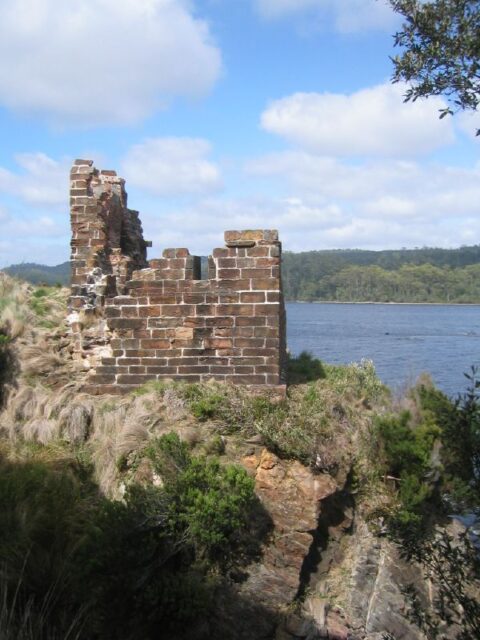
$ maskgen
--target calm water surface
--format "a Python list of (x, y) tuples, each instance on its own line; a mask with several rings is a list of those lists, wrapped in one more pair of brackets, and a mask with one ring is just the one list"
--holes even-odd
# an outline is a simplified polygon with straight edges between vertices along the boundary
[(465, 390), (467, 382), (463, 374), (472, 365), (480, 365), (480, 305), (428, 305), (287, 303), (287, 340), (289, 349), (294, 355), (306, 350), (328, 363), (344, 364), (368, 358), (374, 361), (379, 377), (392, 388), (399, 388), (413, 381), (421, 372), (429, 372), (437, 386), (450, 396)]

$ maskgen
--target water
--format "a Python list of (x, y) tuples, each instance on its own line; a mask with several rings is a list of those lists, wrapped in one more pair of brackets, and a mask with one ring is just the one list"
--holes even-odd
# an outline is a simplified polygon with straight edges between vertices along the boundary
[(450, 396), (455, 396), (466, 389), (468, 382), (463, 374), (473, 365), (480, 365), (480, 305), (426, 305), (295, 303), (287, 303), (287, 341), (289, 349), (294, 355), (306, 350), (325, 362), (335, 364), (345, 364), (367, 358), (374, 361), (378, 375), (383, 382), (394, 389), (400, 388), (414, 381), (421, 372), (428, 372), (438, 387)]

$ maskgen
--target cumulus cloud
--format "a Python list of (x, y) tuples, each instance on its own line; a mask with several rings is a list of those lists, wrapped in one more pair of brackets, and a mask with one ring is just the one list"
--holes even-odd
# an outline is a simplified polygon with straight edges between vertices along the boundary
[(70, 162), (66, 159), (57, 161), (40, 152), (33, 153), (19, 153), (14, 156), (20, 171), (16, 172), (0, 167), (0, 191), (12, 196), (18, 197), (30, 204), (41, 207), (45, 206), (68, 209), (68, 179)]
[(332, 22), (338, 31), (345, 33), (375, 29), (387, 30), (391, 29), (397, 19), (389, 5), (383, 0), (254, 0), (259, 13), (267, 19), (277, 19), (299, 15), (316, 16), (320, 23)]
[(13, 110), (37, 114), (54, 123), (69, 123), (75, 125), (124, 124), (141, 120), (175, 96), (199, 96), (208, 91), (219, 76), (221, 65), (220, 51), (212, 42), (207, 24), (193, 16), (189, 3), (184, 0), (77, 0), (73, 2), (59, 2), (55, 0), (3, 0), (0, 6), (0, 103)]
[(288, 182), (290, 190), (321, 202), (341, 202), (358, 215), (404, 218), (413, 217), (432, 220), (442, 217), (458, 217), (475, 215), (480, 201), (480, 165), (470, 168), (437, 165), (433, 163), (424, 164), (395, 160), (372, 161), (354, 164), (332, 158), (319, 157), (308, 153), (292, 151), (274, 154), (251, 161), (246, 168), (247, 172), (254, 175), (278, 177), (282, 183)]
[(298, 93), (272, 102), (261, 116), (261, 126), (267, 131), (280, 135), (288, 141), (305, 149), (324, 155), (341, 156), (364, 155), (401, 156), (409, 157), (428, 152), (450, 143), (455, 139), (451, 119), (438, 119), (438, 109), (445, 105), (443, 100), (436, 97), (411, 103), (403, 103), (404, 85), (381, 84), (372, 88), (363, 89), (350, 95), (323, 93)]
[(207, 140), (192, 138), (171, 138), (152, 138), (134, 146), (129, 150), (122, 163), (122, 170), (129, 184), (139, 187), (157, 195), (168, 196), (178, 196), (190, 194), (203, 194), (221, 189), (222, 183), (219, 168), (206, 158), (212, 148)]

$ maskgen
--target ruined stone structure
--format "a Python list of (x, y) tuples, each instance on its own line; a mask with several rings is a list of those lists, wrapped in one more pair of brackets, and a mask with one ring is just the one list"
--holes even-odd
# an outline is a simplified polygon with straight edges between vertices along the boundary
[[(281, 283), (281, 246), (276, 230), (225, 231), (225, 248), (216, 248), (208, 259), (208, 276), (202, 279), (200, 258), (189, 254), (188, 248), (164, 249), (162, 258), (146, 261), (146, 248), (138, 213), (128, 209), (124, 181), (111, 171), (97, 171), (89, 160), (76, 160), (71, 173), (72, 279), (70, 323), (76, 340), (75, 353), (77, 360), (92, 366), (87, 390), (92, 393), (120, 393), (128, 391), (150, 380), (179, 379), (195, 382), (212, 379), (239, 384), (282, 389), (285, 381), (285, 314)], [(97, 325), (96, 358), (88, 358), (85, 328)]]

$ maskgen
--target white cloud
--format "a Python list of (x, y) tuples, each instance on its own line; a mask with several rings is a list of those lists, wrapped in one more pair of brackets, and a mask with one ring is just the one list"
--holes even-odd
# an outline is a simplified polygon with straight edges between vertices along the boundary
[(207, 159), (211, 149), (210, 145), (207, 140), (191, 138), (172, 138), (148, 139), (141, 143), (133, 146), (122, 161), (122, 171), (129, 184), (139, 187), (157, 195), (166, 196), (174, 196), (190, 194), (203, 194), (219, 190), (222, 184), (219, 168)]
[(310, 20), (314, 15), (321, 23), (332, 22), (338, 31), (345, 33), (375, 29), (390, 30), (395, 23), (396, 17), (389, 5), (383, 0), (255, 0), (255, 5), (262, 16), (268, 19), (277, 19), (299, 15), (306, 15)]
[[(478, 217), (478, 203), (480, 199), (480, 163), (471, 169), (393, 160), (372, 161), (353, 164), (333, 158), (320, 157), (304, 152), (289, 151), (270, 155), (251, 161), (247, 167), (247, 173), (277, 180), (297, 203), (291, 210), (293, 218), (301, 214), (306, 228), (310, 219), (310, 227), (307, 234), (298, 234), (294, 228), (285, 228), (284, 241), (297, 251), (303, 248), (352, 247), (391, 248), (416, 245), (451, 246), (480, 241), (480, 221)], [(323, 217), (318, 215), (318, 211), (327, 211), (336, 210), (336, 215)]]
[(310, 151), (333, 156), (374, 155), (409, 157), (428, 152), (450, 143), (455, 139), (451, 119), (438, 119), (438, 109), (444, 106), (443, 99), (436, 97), (411, 103), (403, 103), (404, 85), (381, 84), (372, 88), (363, 89), (350, 95), (340, 94), (297, 93), (271, 103), (261, 116), (261, 125), (267, 131), (280, 135), (290, 142)]
[(56, 161), (42, 153), (24, 153), (15, 155), (16, 164), (24, 171), (16, 173), (0, 166), (0, 191), (20, 198), (27, 203), (37, 206), (47, 206), (68, 209), (68, 179), (70, 162), (68, 160)]
[(0, 103), (13, 110), (37, 114), (54, 123), (69, 123), (75, 125), (122, 124), (141, 120), (175, 96), (199, 96), (208, 91), (219, 76), (221, 65), (220, 51), (212, 44), (207, 23), (193, 17), (188, 1), (182, 0), (81, 0), (61, 2), (57, 0), (3, 0), (0, 5)]

